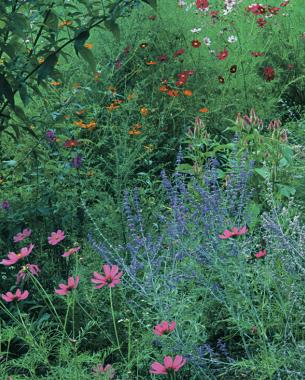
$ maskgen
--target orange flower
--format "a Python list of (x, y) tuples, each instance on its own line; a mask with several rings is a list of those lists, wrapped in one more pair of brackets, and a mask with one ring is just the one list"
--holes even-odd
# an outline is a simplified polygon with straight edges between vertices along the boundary
[(168, 86), (164, 85), (162, 86), (160, 86), (159, 90), (162, 92), (167, 92), (169, 90)]
[(74, 112), (78, 115), (83, 115), (85, 113), (85, 109), (81, 109), (81, 110)]
[(59, 27), (68, 26), (72, 24), (72, 21), (70, 20), (66, 20), (62, 21), (60, 24), (59, 22)]
[(146, 107), (142, 107), (140, 110), (140, 112), (144, 118), (145, 117), (148, 116), (149, 112), (149, 111)]
[(203, 113), (207, 113), (209, 111), (208, 108), (202, 107), (204, 108), (200, 108), (199, 111), (199, 112)]
[(193, 94), (191, 90), (184, 90), (183, 93), (185, 96), (192, 96), (192, 94)]
[(156, 65), (157, 63), (157, 61), (147, 61), (146, 64), (149, 65)]
[(56, 86), (60, 86), (61, 84), (61, 82), (54, 81), (50, 83), (51, 85)]
[(127, 100), (132, 100), (134, 98), (134, 94), (132, 93), (127, 96)]
[(44, 63), (45, 61), (45, 59), (43, 58), (39, 58), (38, 61), (40, 64)]
[(110, 112), (118, 108), (120, 106), (114, 103), (112, 103), (108, 106), (106, 106), (106, 109)]
[(93, 44), (91, 43), (87, 43), (83, 46), (88, 49), (92, 49), (93, 48)]
[(96, 72), (94, 77), (96, 81), (99, 81), (101, 76), (101, 73), (100, 72)]
[(81, 120), (80, 121), (76, 121), (72, 124), (82, 127), (83, 127), (87, 125), (82, 121)]
[(71, 117), (68, 115), (64, 115), (64, 117), (63, 115), (64, 119), (69, 119)]
[(96, 121), (92, 120), (94, 121), (92, 121), (85, 125), (86, 126), (82, 128), (88, 129), (92, 129), (96, 127)]
[(142, 132), (138, 130), (131, 130), (127, 133), (130, 135), (138, 135), (142, 134)]
[(178, 96), (179, 95), (179, 91), (175, 90), (168, 90), (167, 93), (169, 96), (174, 97)]

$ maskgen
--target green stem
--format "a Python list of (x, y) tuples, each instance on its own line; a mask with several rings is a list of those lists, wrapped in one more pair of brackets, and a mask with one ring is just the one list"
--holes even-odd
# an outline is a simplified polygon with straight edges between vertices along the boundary
[(118, 336), (117, 328), (115, 318), (113, 305), (112, 294), (112, 290), (113, 289), (109, 288), (110, 289), (109, 293), (110, 303), (112, 317), (116, 340), (117, 341), (118, 349), (124, 361), (126, 362), (126, 360), (121, 350), (120, 343)]

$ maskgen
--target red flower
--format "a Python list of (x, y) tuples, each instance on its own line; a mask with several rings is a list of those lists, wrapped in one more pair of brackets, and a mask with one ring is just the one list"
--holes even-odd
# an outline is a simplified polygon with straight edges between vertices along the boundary
[(166, 321), (164, 321), (154, 327), (153, 332), (157, 335), (161, 336), (165, 334), (167, 334), (171, 332), (175, 329), (176, 325), (176, 324), (173, 320), (170, 324)]
[(195, 48), (199, 48), (201, 46), (201, 42), (200, 41), (196, 39), (197, 40), (193, 40), (192, 42), (192, 46)]
[(276, 15), (280, 10), (280, 8), (278, 7), (269, 7), (268, 10), (271, 14)]
[(267, 21), (265, 19), (261, 18), (260, 18), (256, 20), (257, 25), (261, 28), (262, 28), (266, 25)]
[(267, 254), (266, 249), (265, 248), (264, 250), (262, 250), (255, 254), (255, 257), (258, 259), (260, 259), (266, 256)]
[(202, 10), (203, 10), (209, 7), (208, 0), (196, 0), (196, 8)]
[(223, 234), (218, 236), (221, 239), (227, 239), (231, 237), (238, 236), (245, 234), (248, 230), (246, 226), (245, 226), (238, 230), (239, 229), (235, 227), (234, 226), (232, 231), (228, 230), (225, 230)]
[(266, 81), (272, 81), (275, 77), (275, 70), (270, 66), (268, 66), (264, 68), (263, 74)]
[(181, 49), (177, 50), (174, 54), (174, 56), (175, 58), (183, 54), (184, 54), (185, 50), (184, 49)]
[(282, 7), (284, 7), (288, 5), (289, 4), (289, 0), (285, 0), (284, 2), (279, 5)]
[(59, 289), (56, 289), (55, 292), (56, 293), (59, 295), (61, 295), (65, 296), (69, 294), (72, 289), (76, 289), (78, 285), (79, 281), (79, 276), (75, 276), (75, 281), (73, 277), (69, 277), (68, 279), (68, 283), (67, 285), (62, 283), (60, 284), (59, 285)]
[(165, 54), (163, 54), (157, 57), (158, 61), (163, 62), (164, 62), (168, 60), (168, 56)]
[(228, 52), (225, 47), (224, 50), (218, 54), (217, 53), (217, 58), (220, 60), (225, 60), (228, 56)]
[(19, 301), (23, 300), (27, 298), (29, 294), (30, 293), (26, 290), (22, 293), (23, 292), (19, 289), (18, 288), (15, 294), (14, 294), (11, 292), (10, 291), (5, 294), (2, 294), (1, 296), (3, 300), (9, 303), (10, 302), (14, 301), (15, 299), (18, 301)]
[(253, 4), (255, 5), (251, 5), (246, 8), (249, 11), (256, 15), (261, 15), (265, 13), (266, 13), (266, 8), (259, 4)]
[(251, 54), (252, 56), (257, 57), (264, 56), (264, 53), (252, 51)]
[(95, 287), (97, 289), (104, 287), (102, 286), (108, 286), (109, 288), (113, 288), (117, 284), (121, 283), (121, 279), (120, 279), (123, 274), (123, 272), (119, 272), (118, 273), (119, 269), (117, 265), (109, 266), (111, 265), (103, 265), (103, 268), (105, 276), (102, 276), (100, 273), (96, 272), (93, 273), (93, 277), (90, 281), (96, 284), (100, 284)]
[(186, 361), (186, 359), (179, 355), (175, 355), (174, 361), (170, 356), (165, 356), (164, 359), (164, 365), (160, 364), (162, 363), (156, 362), (152, 363), (150, 370), (151, 375), (152, 374), (166, 374), (174, 372), (177, 372), (181, 367), (185, 365)]
[(75, 147), (79, 145), (79, 142), (78, 141), (74, 139), (72, 139), (65, 141), (64, 146), (65, 147), (69, 148), (71, 147)]

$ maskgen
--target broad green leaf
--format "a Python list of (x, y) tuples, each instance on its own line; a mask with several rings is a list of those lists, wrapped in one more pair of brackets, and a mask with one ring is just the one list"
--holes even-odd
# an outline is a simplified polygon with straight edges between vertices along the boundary
[(117, 40), (121, 39), (120, 38), (120, 29), (118, 24), (113, 20), (106, 20), (104, 23), (105, 27), (112, 32), (112, 33), (116, 39)]
[(25, 107), (26, 106), (29, 104), (29, 98), (27, 90), (27, 86), (23, 84), (22, 84), (19, 89), (19, 94), (22, 101)]
[(0, 74), (0, 102), (3, 95), (4, 95), (7, 100), (11, 105), (13, 108), (15, 105), (14, 98), (14, 94), (11, 86), (7, 79), (5, 78), (3, 74)]
[(53, 12), (50, 12), (46, 21), (45, 22), (46, 25), (50, 31), (57, 31), (58, 29), (58, 25), (59, 23), (57, 15)]
[(43, 64), (41, 66), (38, 71), (38, 83), (39, 83), (53, 72), (55, 66), (58, 60), (58, 56), (53, 53), (51, 53), (47, 58)]
[(294, 187), (286, 185), (278, 184), (279, 193), (283, 196), (288, 198), (292, 196), (296, 193), (296, 189)]
[(255, 171), (258, 175), (259, 174), (261, 177), (266, 178), (270, 178), (270, 173), (268, 169), (263, 167), (264, 168), (256, 168)]
[(89, 37), (90, 36), (90, 32), (88, 30), (84, 30), (84, 31), (78, 33), (78, 34), (74, 42), (74, 46), (77, 56), (81, 48), (83, 48), (86, 41)]
[(88, 62), (89, 65), (91, 69), (94, 74), (96, 73), (96, 63), (95, 58), (92, 52), (88, 49), (83, 46), (84, 47), (79, 48), (79, 53), (86, 62)]
[(157, 10), (157, 0), (141, 0), (151, 6), (154, 10)]
[(9, 23), (9, 29), (15, 34), (22, 38), (26, 38), (26, 34), (29, 28), (29, 24), (28, 20), (26, 16), (20, 13), (15, 13), (10, 16), (12, 17)]

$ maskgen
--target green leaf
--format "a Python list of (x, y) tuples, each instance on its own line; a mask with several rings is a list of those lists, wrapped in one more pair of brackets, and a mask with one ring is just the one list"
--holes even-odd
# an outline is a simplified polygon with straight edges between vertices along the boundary
[(45, 61), (38, 70), (38, 83), (39, 83), (53, 72), (55, 66), (58, 60), (57, 54), (51, 53), (46, 59)]
[(88, 49), (83, 46), (79, 50), (78, 49), (79, 53), (86, 62), (88, 62), (89, 65), (91, 69), (94, 74), (96, 73), (96, 61), (94, 56), (92, 52)]
[(286, 185), (278, 184), (279, 193), (283, 196), (288, 198), (296, 194), (296, 189), (294, 187)]
[(157, 10), (157, 0), (141, 0), (151, 6), (154, 10)]
[(12, 18), (9, 23), (9, 28), (12, 32), (14, 34), (22, 38), (26, 38), (26, 34), (29, 28), (29, 24), (28, 20), (26, 16), (20, 13), (14, 13), (10, 15)]
[(116, 39), (117, 40), (119, 41), (120, 37), (120, 29), (118, 24), (113, 20), (106, 20), (104, 23), (105, 27), (112, 32), (112, 33)]
[(74, 46), (77, 56), (79, 52), (79, 50), (83, 48), (86, 41), (89, 37), (90, 36), (90, 32), (88, 30), (84, 30), (84, 31), (79, 32), (74, 42)]
[(262, 177), (266, 179), (266, 178), (270, 178), (270, 173), (268, 169), (263, 167), (264, 168), (257, 168), (256, 167), (255, 172), (258, 174)]
[(19, 94), (22, 101), (25, 107), (26, 106), (29, 104), (29, 98), (27, 90), (27, 87), (23, 84), (22, 84), (19, 89)]
[(4, 95), (7, 100), (12, 107), (14, 108), (15, 106), (14, 98), (14, 94), (11, 86), (7, 79), (5, 78), (3, 74), (0, 74), (0, 102), (3, 95)]
[(50, 12), (45, 23), (49, 30), (54, 32), (58, 30), (58, 26), (59, 22), (57, 15), (53, 12)]

